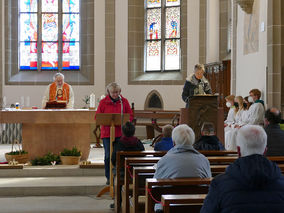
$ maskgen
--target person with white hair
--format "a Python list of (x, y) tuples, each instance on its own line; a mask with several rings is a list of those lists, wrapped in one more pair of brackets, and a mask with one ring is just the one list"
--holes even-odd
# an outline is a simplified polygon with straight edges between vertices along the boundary
[(204, 202), (201, 213), (237, 213), (252, 212), (271, 213), (269, 212), (278, 213), (283, 212), (284, 206), (284, 176), (282, 176), (281, 171), (277, 164), (267, 159), (264, 155), (266, 151), (267, 141), (267, 136), (263, 128), (257, 125), (246, 125), (239, 130), (237, 136), (237, 149), (240, 157), (232, 164), (228, 166), (224, 174), (219, 175), (214, 178), (210, 185), (209, 192)]
[(64, 75), (61, 73), (56, 73), (53, 78), (54, 82), (47, 87), (45, 91), (45, 93), (42, 100), (42, 108), (45, 108), (47, 102), (60, 101), (66, 102), (66, 108), (70, 109), (74, 108), (74, 95), (72, 87), (68, 84), (64, 82)]
[(158, 179), (177, 178), (183, 178), (194, 177), (207, 178), (211, 177), (210, 163), (206, 157), (193, 148), (193, 144), (195, 140), (195, 135), (193, 131), (189, 126), (183, 124), (174, 128), (172, 134), (172, 138), (174, 145), (174, 147), (168, 151), (166, 155), (161, 158), (157, 164), (156, 172), (153, 177)]
[(194, 73), (192, 74), (187, 78), (183, 88), (182, 97), (183, 101), (186, 103), (186, 107), (190, 106), (189, 105), (190, 99), (195, 95), (201, 95), (208, 94), (212, 94), (212, 90), (209, 82), (204, 76), (205, 69), (203, 64), (196, 64), (194, 67)]

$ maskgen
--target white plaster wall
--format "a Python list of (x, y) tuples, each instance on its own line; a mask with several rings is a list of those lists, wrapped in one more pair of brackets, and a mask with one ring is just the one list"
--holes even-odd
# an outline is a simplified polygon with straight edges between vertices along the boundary
[[(128, 0), (117, 0), (116, 3), (116, 47), (115, 62), (116, 72), (115, 79), (122, 87), (122, 94), (127, 97), (130, 103), (135, 101), (135, 109), (144, 109), (144, 103), (148, 94), (154, 89), (158, 91), (161, 95), (164, 102), (164, 110), (178, 110), (186, 105), (182, 102), (181, 96), (183, 85), (128, 85), (128, 46), (128, 9)], [(187, 48), (188, 56), (187, 62), (188, 68), (188, 74), (192, 72), (194, 64), (198, 63), (199, 57), (199, 0), (191, 0), (187, 2), (188, 6), (187, 10), (188, 10), (187, 20), (188, 22), (188, 44)]]
[[(237, 42), (236, 75), (236, 95), (247, 96), (249, 91), (254, 88), (260, 89), (263, 94), (261, 98), (266, 102), (266, 77), (267, 55), (267, 32), (266, 28), (267, 24), (267, 0), (260, 0), (260, 18), (259, 16), (260, 24), (263, 22), (265, 23), (265, 32), (259, 32), (259, 51), (255, 53), (245, 55), (243, 54), (244, 22), (244, 13), (238, 5), (237, 38)], [(258, 28), (261, 29), (261, 27)]]
[[(92, 85), (88, 86), (72, 86), (74, 91), (75, 97), (75, 108), (80, 108), (85, 105), (82, 100), (85, 96), (91, 94), (93, 91), (98, 97), (104, 93), (105, 83), (105, 29), (105, 0), (96, 0), (95, 3), (95, 59), (95, 86)], [(4, 71), (3, 74), (3, 96), (6, 96), (7, 104), (15, 103), (16, 102), (20, 102), (20, 96), (30, 96), (30, 101), (32, 106), (41, 106), (41, 100), (45, 90), (47, 86), (29, 86), (5, 85), (4, 76)], [(2, 37), (2, 41), (4, 44), (4, 31)], [(2, 11), (3, 21), (4, 19), (4, 12)], [(3, 54), (3, 61), (5, 61), (4, 54)], [(5, 70), (3, 63), (2, 69)], [(2, 5), (3, 9), (4, 11), (4, 5)], [(1, 26), (4, 26), (3, 22)], [(4, 4), (4, 1), (1, 2)]]
[(218, 62), (219, 60), (219, 0), (207, 0), (207, 28), (206, 35), (207, 33), (206, 40), (207, 46), (206, 53), (206, 63), (211, 63)]

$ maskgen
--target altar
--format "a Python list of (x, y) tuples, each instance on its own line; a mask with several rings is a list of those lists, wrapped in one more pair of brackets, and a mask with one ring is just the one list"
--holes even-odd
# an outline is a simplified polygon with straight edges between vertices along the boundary
[(29, 158), (33, 159), (36, 157), (40, 157), (50, 152), (58, 154), (65, 148), (72, 149), (75, 145), (82, 153), (81, 160), (87, 160), (90, 152), (91, 132), (91, 124), (95, 124), (95, 110), (90, 110), (74, 109), (70, 110), (66, 109), (58, 110), (46, 110), (38, 109), (34, 110), (4, 110), (0, 111), (0, 123), (22, 123), (22, 148), (29, 153)]

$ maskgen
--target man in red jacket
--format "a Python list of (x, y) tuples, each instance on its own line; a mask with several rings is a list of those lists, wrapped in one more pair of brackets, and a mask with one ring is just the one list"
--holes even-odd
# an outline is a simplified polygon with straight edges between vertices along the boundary
[[(108, 85), (106, 89), (108, 94), (105, 98), (100, 101), (97, 111), (97, 113), (121, 113), (121, 108), (123, 105), (123, 113), (128, 113), (130, 114), (130, 118), (131, 122), (133, 118), (133, 113), (129, 104), (128, 100), (120, 95), (121, 91), (121, 88), (117, 83), (113, 82)], [(106, 185), (110, 184), (109, 183), (110, 163), (110, 126), (101, 126), (101, 137), (103, 141), (104, 150), (105, 152), (104, 160), (105, 166), (105, 175), (107, 179)], [(122, 134), (121, 127), (122, 126), (116, 126), (115, 129), (115, 141), (117, 141), (118, 142)]]

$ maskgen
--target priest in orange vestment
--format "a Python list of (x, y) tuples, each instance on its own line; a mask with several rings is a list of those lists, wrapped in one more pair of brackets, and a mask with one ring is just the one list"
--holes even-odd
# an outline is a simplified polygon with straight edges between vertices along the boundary
[(64, 75), (61, 73), (56, 73), (54, 76), (54, 82), (48, 86), (45, 92), (45, 94), (42, 101), (42, 108), (45, 108), (47, 102), (58, 101), (66, 101), (67, 106), (65, 107), (68, 109), (72, 109), (74, 106), (74, 95), (72, 87), (68, 84), (64, 82)]

